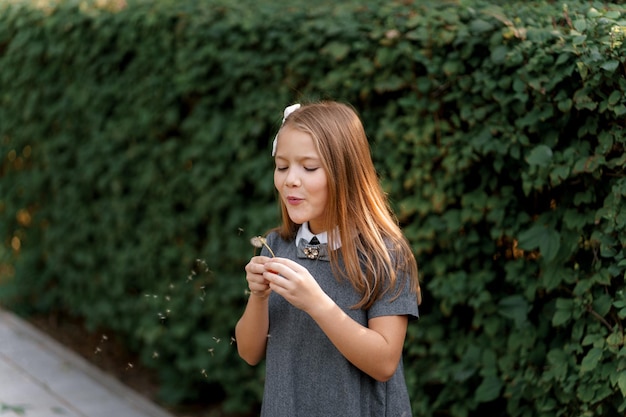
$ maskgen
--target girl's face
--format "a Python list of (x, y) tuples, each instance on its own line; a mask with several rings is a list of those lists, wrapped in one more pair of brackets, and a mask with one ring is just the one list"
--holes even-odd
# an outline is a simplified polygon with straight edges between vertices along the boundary
[(295, 224), (301, 224), (308, 221), (311, 232), (315, 234), (323, 232), (322, 227), (328, 198), (327, 177), (311, 135), (300, 131), (290, 126), (286, 126), (279, 131), (275, 160), (274, 183), (286, 208), (290, 218)]

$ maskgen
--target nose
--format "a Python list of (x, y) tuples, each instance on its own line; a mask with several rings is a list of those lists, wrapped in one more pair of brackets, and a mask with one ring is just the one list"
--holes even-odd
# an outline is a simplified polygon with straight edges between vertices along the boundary
[(292, 169), (288, 169), (285, 179), (285, 185), (289, 187), (296, 187), (300, 185), (300, 180), (299, 176), (296, 171), (296, 170)]

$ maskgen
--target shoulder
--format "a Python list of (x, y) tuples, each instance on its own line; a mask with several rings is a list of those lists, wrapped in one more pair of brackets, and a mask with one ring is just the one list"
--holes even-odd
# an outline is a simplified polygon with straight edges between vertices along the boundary
[(410, 318), (419, 318), (419, 313), (418, 298), (416, 293), (412, 289), (409, 280), (405, 277), (399, 276), (396, 283), (395, 288), (385, 291), (383, 295), (372, 304), (368, 310), (368, 319), (382, 316), (399, 315), (406, 315)]
[(271, 246), (273, 244), (280, 244), (281, 242), (285, 242), (285, 240), (281, 237), (278, 229), (271, 229), (266, 235), (266, 239), (267, 243)]

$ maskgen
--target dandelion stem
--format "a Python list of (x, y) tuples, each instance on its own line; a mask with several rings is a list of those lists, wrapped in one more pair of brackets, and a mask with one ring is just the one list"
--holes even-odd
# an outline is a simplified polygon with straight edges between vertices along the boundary
[(250, 242), (254, 246), (258, 248), (260, 248), (264, 246), (267, 248), (271, 255), (271, 257), (275, 257), (274, 253), (267, 243), (266, 239), (260, 236), (257, 236), (252, 238)]
[(271, 257), (275, 257), (275, 255), (272, 250), (266, 242), (264, 239), (263, 244), (266, 248), (267, 248), (271, 255)]

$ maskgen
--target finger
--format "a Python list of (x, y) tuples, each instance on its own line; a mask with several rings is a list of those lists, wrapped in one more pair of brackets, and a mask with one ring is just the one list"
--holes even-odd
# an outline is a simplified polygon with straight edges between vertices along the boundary
[(301, 273), (307, 271), (307, 270), (296, 262), (288, 259), (282, 258), (273, 258), (271, 261), (265, 264), (265, 269), (274, 271), (279, 273), (283, 275), (294, 272), (297, 273)]
[(262, 265), (266, 263), (271, 260), (271, 258), (264, 256), (255, 256), (253, 257), (252, 257), (250, 262), (253, 263)]
[(289, 266), (278, 263), (269, 263), (264, 266), (266, 271), (263, 274), (263, 276), (272, 281), (277, 281), (279, 278), (283, 280), (289, 280), (293, 279), (296, 273)]
[[(287, 286), (290, 280), (286, 276), (281, 273), (277, 271), (266, 271), (262, 274), (264, 278), (269, 284), (271, 288), (272, 284), (276, 285), (283, 288)], [(285, 268), (284, 266), (280, 268)]]
[(246, 266), (245, 270), (250, 273), (257, 274), (262, 274), (265, 270), (265, 262), (256, 262), (253, 258)]
[(270, 258), (269, 262), (274, 263), (285, 265), (291, 268), (292, 269), (294, 269), (300, 266), (298, 263), (290, 259), (278, 257), (274, 257), (276, 258)]

